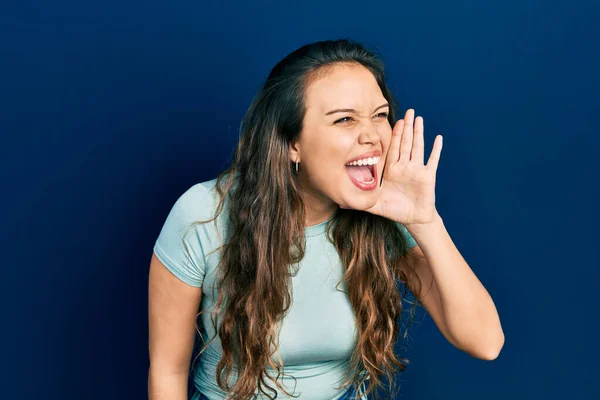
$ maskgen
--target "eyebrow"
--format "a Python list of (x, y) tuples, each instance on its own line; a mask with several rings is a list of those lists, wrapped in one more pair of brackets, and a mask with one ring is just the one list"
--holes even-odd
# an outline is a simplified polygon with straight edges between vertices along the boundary
[[(326, 113), (325, 115), (330, 115), (336, 113), (344, 112), (357, 113), (355, 109), (336, 109)], [(379, 109), (384, 107), (388, 107), (389, 106), (388, 102), (377, 107), (373, 112), (377, 111)]]

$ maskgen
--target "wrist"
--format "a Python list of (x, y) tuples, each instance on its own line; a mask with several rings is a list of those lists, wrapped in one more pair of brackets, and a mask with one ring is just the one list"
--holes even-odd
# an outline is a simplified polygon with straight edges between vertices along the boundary
[(431, 220), (425, 223), (415, 223), (403, 224), (411, 234), (416, 232), (423, 231), (437, 228), (438, 226), (443, 225), (443, 220), (440, 214), (436, 210)]

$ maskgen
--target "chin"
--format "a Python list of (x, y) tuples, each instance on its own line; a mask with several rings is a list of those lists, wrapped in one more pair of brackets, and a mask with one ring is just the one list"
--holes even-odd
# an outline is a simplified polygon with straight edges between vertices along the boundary
[(375, 205), (377, 201), (377, 197), (371, 197), (374, 190), (369, 192), (358, 196), (350, 197), (353, 200), (344, 202), (340, 203), (345, 205), (345, 207), (357, 210), (365, 210), (370, 208)]

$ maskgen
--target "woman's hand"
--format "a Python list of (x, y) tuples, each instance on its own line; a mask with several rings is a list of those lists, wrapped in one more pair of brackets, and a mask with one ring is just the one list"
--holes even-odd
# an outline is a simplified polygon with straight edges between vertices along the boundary
[(437, 168), (442, 148), (442, 135), (436, 136), (432, 152), (426, 165), (424, 165), (424, 138), (423, 117), (414, 118), (414, 109), (408, 109), (404, 119), (398, 120), (392, 131), (392, 138), (387, 152), (383, 175), (383, 181), (379, 189), (380, 195), (375, 205), (364, 211), (379, 215), (403, 224), (423, 224), (433, 221), (438, 212), (435, 206), (435, 185)]

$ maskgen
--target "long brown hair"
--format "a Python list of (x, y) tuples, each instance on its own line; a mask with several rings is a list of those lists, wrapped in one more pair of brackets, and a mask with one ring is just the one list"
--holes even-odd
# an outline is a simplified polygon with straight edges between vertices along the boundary
[[(234, 400), (251, 399), (257, 389), (270, 398), (275, 398), (276, 390), (267, 384), (267, 379), (291, 396), (277, 380), (284, 371), (283, 361), (276, 363), (271, 357), (272, 349), (277, 347), (277, 324), (285, 315), (291, 305), (290, 280), (295, 272), (291, 267), (305, 256), (305, 208), (288, 151), (289, 145), (299, 139), (305, 113), (305, 90), (312, 80), (324, 74), (337, 63), (358, 63), (371, 71), (390, 106), (388, 118), (391, 125), (395, 124), (395, 104), (392, 94), (385, 84), (382, 62), (363, 46), (350, 39), (317, 42), (302, 46), (277, 63), (250, 105), (241, 125), (240, 138), (231, 165), (219, 174), (216, 185), (220, 198), (214, 218), (194, 223), (215, 222), (227, 198), (229, 214), (225, 243), (220, 247), (218, 297), (211, 316), (213, 327), (219, 336), (224, 351), (217, 367), (216, 382)], [(394, 373), (406, 368), (407, 359), (397, 359), (394, 351), (403, 311), (403, 298), (408, 302), (407, 290), (418, 296), (421, 284), (406, 258), (407, 243), (397, 223), (380, 216), (361, 211), (339, 208), (327, 225), (327, 237), (337, 249), (344, 267), (344, 275), (338, 284), (346, 280), (349, 299), (356, 317), (359, 338), (350, 360), (352, 375), (343, 383), (344, 387), (353, 383), (358, 387), (369, 377), (368, 393), (382, 386), (382, 376), (386, 375), (390, 386), (394, 388)], [(414, 311), (419, 301), (415, 299), (411, 311), (406, 330), (414, 318)], [(235, 365), (237, 376), (235, 384), (230, 387), (229, 382)], [(267, 374), (267, 365), (279, 373), (275, 379)], [(217, 330), (217, 317), (222, 322)], [(215, 336), (201, 350), (200, 355)]]

